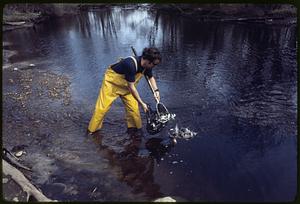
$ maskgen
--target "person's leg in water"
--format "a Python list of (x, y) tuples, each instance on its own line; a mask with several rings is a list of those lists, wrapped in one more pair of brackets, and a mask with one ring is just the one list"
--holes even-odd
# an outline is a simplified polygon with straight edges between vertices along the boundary
[(114, 89), (113, 85), (108, 82), (104, 79), (102, 85), (101, 89), (100, 89), (99, 93), (95, 107), (94, 112), (89, 124), (88, 129), (89, 134), (91, 134), (98, 130), (100, 130), (102, 126), (104, 118), (105, 115), (110, 108), (113, 102), (118, 96), (116, 92)]
[(138, 103), (132, 94), (129, 94), (121, 96), (121, 98), (125, 106), (126, 118), (127, 124), (128, 130), (127, 128), (127, 133), (132, 136), (141, 137), (142, 135), (142, 122), (139, 109)]

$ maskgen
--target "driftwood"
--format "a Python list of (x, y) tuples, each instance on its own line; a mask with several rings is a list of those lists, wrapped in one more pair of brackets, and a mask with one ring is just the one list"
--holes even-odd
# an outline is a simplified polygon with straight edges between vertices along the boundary
[(22, 21), (18, 22), (4, 22), (4, 24), (9, 25), (17, 26), (22, 25), (26, 23), (25, 21)]
[(19, 168), (26, 169), (24, 170), (32, 171), (31, 169), (25, 166), (18, 162), (19, 159), (15, 156), (9, 151), (5, 148), (3, 148), (3, 151), (2, 158), (9, 162), (13, 165)]
[(29, 197), (32, 196), (38, 201), (47, 202), (53, 201), (52, 202), (56, 201), (57, 200), (52, 200), (48, 198), (39, 191), (35, 186), (31, 184), (29, 180), (25, 177), (23, 173), (14, 167), (4, 160), (2, 158), (2, 162), (3, 172), (5, 175), (10, 175), (15, 182), (27, 193), (27, 201), (29, 201)]

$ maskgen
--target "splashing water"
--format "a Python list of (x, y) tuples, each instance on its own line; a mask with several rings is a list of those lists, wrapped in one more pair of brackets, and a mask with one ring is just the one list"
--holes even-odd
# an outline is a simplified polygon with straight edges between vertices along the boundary
[(163, 114), (159, 115), (159, 117), (157, 121), (161, 122), (162, 123), (166, 123), (171, 120), (174, 120), (176, 116), (176, 114), (166, 113), (167, 114)]
[(169, 136), (176, 139), (176, 138), (180, 138), (188, 140), (192, 138), (197, 135), (197, 132), (194, 132), (190, 130), (187, 128), (178, 128), (178, 125), (176, 124), (175, 128), (170, 129), (168, 135), (169, 133)]

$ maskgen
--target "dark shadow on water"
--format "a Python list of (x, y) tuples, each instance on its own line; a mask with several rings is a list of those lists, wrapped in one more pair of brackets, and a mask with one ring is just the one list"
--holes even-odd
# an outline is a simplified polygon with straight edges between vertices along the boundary
[(165, 139), (161, 138), (151, 138), (145, 143), (146, 149), (150, 152), (150, 156), (157, 160), (156, 161), (158, 164), (164, 156), (171, 151), (171, 150), (174, 146), (174, 144), (169, 138)]
[[(61, 201), (106, 201), (150, 201), (161, 197), (168, 196), (163, 193), (161, 184), (157, 183), (157, 178), (155, 178), (154, 171), (164, 155), (171, 151), (173, 146), (167, 144), (168, 140), (161, 138), (151, 138), (147, 139), (142, 132), (136, 131), (130, 131), (124, 135), (119, 135), (122, 139), (116, 144), (107, 138), (111, 136), (109, 132), (100, 130), (91, 135), (84, 135), (88, 139), (83, 142), (88, 145), (91, 149), (80, 153), (84, 156), (76, 161), (72, 158), (76, 155), (68, 152), (61, 155), (62, 159), (57, 160), (55, 164), (57, 168), (45, 183), (40, 186), (46, 196)], [(142, 151), (149, 154), (141, 154)], [(69, 159), (68, 155), (72, 155)]]
[[(170, 151), (173, 146), (171, 145), (166, 145), (166, 141), (162, 138), (151, 138), (145, 141), (141, 132), (129, 132), (128, 135), (131, 141), (127, 144), (125, 144), (124, 151), (120, 153), (113, 150), (108, 146), (102, 144), (102, 140), (104, 136), (100, 132), (94, 133), (93, 140), (99, 148), (100, 152), (100, 156), (109, 160), (110, 165), (113, 167), (118, 166), (120, 170), (118, 173), (118, 178), (121, 182), (125, 182), (129, 186), (131, 187), (134, 194), (144, 193), (147, 198), (150, 199), (158, 198), (163, 196), (160, 190), (160, 186), (154, 181), (154, 177), (155, 159), (157, 164), (165, 154)], [(140, 150), (145, 148), (150, 154), (142, 156), (139, 154)]]

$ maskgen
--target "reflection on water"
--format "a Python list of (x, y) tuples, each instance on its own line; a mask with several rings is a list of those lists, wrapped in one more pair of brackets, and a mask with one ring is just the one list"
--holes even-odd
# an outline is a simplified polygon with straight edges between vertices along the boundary
[[(126, 149), (122, 154), (113, 149), (115, 137), (106, 132), (107, 143), (97, 154), (89, 154), (90, 159), (99, 156), (109, 160), (109, 167), (118, 170), (102, 173), (108, 176), (116, 171), (120, 182), (132, 189), (137, 199), (145, 199), (138, 194), (143, 192), (147, 198), (163, 195), (174, 195), (193, 201), (287, 201), (295, 198), (296, 186), (296, 149), (297, 145), (296, 130), (297, 71), (296, 56), (296, 26), (279, 25), (241, 24), (213, 22), (200, 22), (161, 12), (142, 9), (125, 9), (117, 6), (113, 8), (82, 13), (76, 17), (60, 19), (39, 25), (32, 29), (12, 31), (4, 34), (3, 39), (13, 43), (7, 47), (18, 51), (18, 55), (11, 57), (11, 62), (25, 59), (36, 64), (42, 60), (46, 67), (71, 77), (73, 103), (78, 105), (86, 113), (83, 117), (85, 124), (90, 118), (106, 66), (115, 62), (119, 57), (131, 55), (130, 45), (140, 52), (146, 46), (155, 45), (162, 51), (163, 61), (154, 71), (163, 101), (171, 112), (176, 114), (178, 125), (187, 127), (199, 133), (199, 137), (189, 141), (179, 141), (177, 145), (168, 150), (155, 145), (160, 140), (144, 143), (151, 153), (148, 157), (139, 157), (139, 145), (119, 143)], [(122, 104), (119, 100), (112, 107), (111, 114), (107, 116), (104, 132), (111, 128), (118, 133), (122, 127), (111, 124), (123, 124)], [(138, 87), (141, 97), (149, 103), (155, 103), (145, 82), (141, 81)], [(126, 188), (120, 187), (120, 192), (127, 193)], [(118, 186), (117, 182), (110, 187)], [(111, 195), (110, 199), (117, 198)]]
[[(110, 148), (102, 145), (102, 135), (98, 134), (94, 137), (95, 143), (99, 146), (99, 150), (100, 156), (109, 160), (112, 170), (118, 172), (118, 179), (122, 182), (124, 182), (132, 188), (132, 192), (137, 194), (144, 193), (148, 199), (154, 198), (162, 196), (159, 185), (155, 183), (153, 176), (154, 167), (155, 163), (152, 157), (139, 157), (138, 154), (141, 143), (140, 137), (134, 137), (134, 134), (129, 136), (133, 137), (129, 144), (125, 144), (124, 150), (120, 153), (115, 152)], [(118, 167), (118, 170), (114, 169)]]

